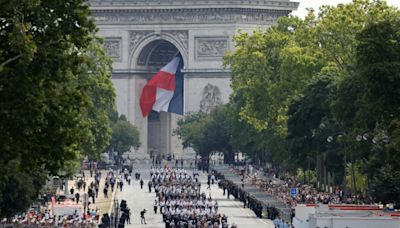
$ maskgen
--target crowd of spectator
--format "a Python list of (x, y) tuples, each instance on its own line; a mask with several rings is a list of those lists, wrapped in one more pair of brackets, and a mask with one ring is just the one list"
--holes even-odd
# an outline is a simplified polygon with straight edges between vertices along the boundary
[[(275, 172), (269, 173), (268, 180), (262, 179), (256, 176), (259, 172), (256, 171), (251, 173), (249, 171), (245, 178), (246, 182), (255, 184), (258, 187), (263, 190), (269, 195), (276, 197), (278, 201), (282, 202), (292, 209), (298, 204), (312, 204), (316, 203), (329, 204), (350, 203), (348, 202), (352, 200), (343, 197), (343, 191), (338, 188), (331, 192), (318, 191), (314, 186), (298, 183), (297, 183), (294, 177), (286, 178), (277, 178)], [(296, 188), (296, 194), (294, 195), (290, 193), (291, 188)], [(241, 169), (237, 168), (232, 170), (236, 171), (234, 172), (240, 173)]]
[(85, 213), (79, 213), (77, 209), (73, 214), (56, 215), (52, 214), (51, 210), (47, 210), (43, 213), (38, 212), (35, 210), (29, 210), (28, 212), (15, 216), (11, 219), (4, 219), (1, 221), (2, 227), (10, 227), (8, 226), (17, 227), (83, 227), (92, 228), (97, 227), (97, 223), (99, 216), (98, 211), (94, 210), (89, 210)]

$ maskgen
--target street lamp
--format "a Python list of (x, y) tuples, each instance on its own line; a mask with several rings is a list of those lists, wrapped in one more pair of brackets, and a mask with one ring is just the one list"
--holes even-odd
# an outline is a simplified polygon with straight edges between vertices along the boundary
[[(380, 142), (384, 142), (382, 143), (387, 144), (390, 142), (389, 136), (384, 132), (381, 133), (377, 135), (373, 136), (371, 142), (374, 144), (376, 144)], [(365, 132), (361, 135), (357, 135), (356, 137), (356, 141), (361, 142), (362, 140), (367, 142), (370, 137), (371, 136), (367, 133), (369, 132)]]
[(368, 141), (369, 137), (370, 139), (370, 134), (369, 136), (368, 132), (364, 132), (361, 136), (361, 134), (356, 136), (356, 141), (361, 142), (362, 140), (367, 141)]
[[(316, 153), (316, 160), (315, 158), (316, 164), (317, 184), (317, 188), (319, 189), (323, 189), (323, 191), (327, 191), (328, 190), (327, 185), (327, 172), (326, 167), (327, 163), (326, 158), (326, 152), (323, 152), (323, 154), (319, 154), (317, 150)], [(316, 137), (317, 134), (324, 131), (324, 130), (327, 126), (327, 123), (323, 122), (321, 122), (317, 128), (312, 130), (312, 138)]]
[[(346, 190), (346, 173), (347, 159), (347, 153), (345, 149), (344, 152), (344, 171), (343, 188), (343, 196), (346, 196), (347, 191)], [(329, 143), (332, 143), (336, 137), (337, 140), (347, 134), (346, 133), (346, 132), (341, 131), (336, 133), (332, 136), (328, 136), (327, 138), (327, 142)]]
[[(376, 135), (372, 135), (372, 137), (371, 142), (374, 144), (382, 143), (384, 144), (388, 144), (390, 141), (389, 137), (384, 130)], [(365, 132), (361, 135), (361, 134), (356, 136), (356, 141), (359, 142), (363, 141), (367, 142), (369, 140), (370, 136), (368, 133), (368, 132), (369, 131)], [(369, 179), (367, 174), (367, 194), (369, 194)], [(355, 190), (356, 190), (356, 185), (355, 177), (354, 177), (353, 182)], [(352, 170), (354, 176), (354, 166), (354, 165), (352, 165)], [(356, 199), (358, 202), (358, 198), (356, 194)]]

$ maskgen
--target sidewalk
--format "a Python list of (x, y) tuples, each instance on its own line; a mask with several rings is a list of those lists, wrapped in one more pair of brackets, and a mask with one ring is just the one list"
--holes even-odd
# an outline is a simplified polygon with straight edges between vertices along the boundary
[(200, 172), (200, 174), (202, 185), (201, 189), (207, 193), (207, 197), (210, 193), (212, 198), (218, 202), (219, 209), (220, 213), (228, 216), (228, 222), (231, 226), (234, 222), (239, 228), (245, 228), (249, 227), (254, 228), (273, 228), (275, 227), (271, 220), (267, 219), (261, 219), (257, 217), (253, 211), (248, 208), (243, 208), (243, 203), (237, 200), (231, 195), (230, 199), (227, 199), (227, 195), (223, 196), (223, 192), (221, 188), (220, 190), (217, 183), (211, 186), (210, 190), (206, 189), (207, 187), (206, 181), (207, 177), (204, 173)]
[[(114, 192), (113, 193), (109, 192), (108, 194), (108, 198), (105, 198), (103, 192), (104, 187), (105, 183), (105, 179), (107, 171), (105, 170), (100, 170), (101, 174), (101, 178), (100, 179), (98, 196), (99, 197), (95, 198), (95, 202), (93, 205), (92, 198), (90, 198), (86, 199), (90, 202), (89, 207), (90, 211), (92, 209), (99, 210), (98, 214), (100, 215), (100, 219), (102, 218), (101, 217), (104, 213), (108, 213), (115, 193), (117, 188), (117, 187), (114, 188)], [(91, 182), (95, 183), (94, 175), (94, 173), (92, 177), (90, 177), (90, 172), (86, 170), (85, 171), (85, 177), (84, 181), (86, 182), (86, 187), (85, 189), (81, 188), (82, 189), (78, 190), (77, 185), (78, 178), (74, 178), (74, 180), (69, 180), (68, 183), (68, 195), (71, 196), (70, 194), (70, 190), (73, 186), (74, 188), (74, 196), (77, 192), (80, 194), (79, 203), (83, 208), (84, 206), (84, 194), (88, 195), (87, 194)], [(64, 193), (64, 191), (59, 190), (58, 193)], [(95, 191), (94, 188), (93, 191)], [(87, 207), (86, 210), (88, 209)]]

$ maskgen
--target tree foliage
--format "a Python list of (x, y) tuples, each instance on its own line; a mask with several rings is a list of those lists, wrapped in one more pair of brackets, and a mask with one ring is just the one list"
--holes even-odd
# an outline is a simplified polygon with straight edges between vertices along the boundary
[(234, 159), (234, 148), (232, 145), (231, 131), (230, 129), (232, 125), (227, 113), (228, 109), (226, 105), (222, 105), (215, 108), (208, 114), (201, 112), (192, 113), (186, 116), (182, 119), (178, 121), (178, 128), (174, 131), (182, 141), (184, 147), (192, 147), (202, 158), (207, 160), (212, 153), (217, 152), (221, 152), (225, 154), (225, 162), (232, 163)]
[(112, 137), (110, 141), (110, 149), (118, 153), (118, 161), (122, 157), (123, 153), (129, 151), (132, 147), (136, 149), (140, 147), (141, 143), (140, 142), (139, 132), (136, 127), (131, 124), (126, 118), (123, 114), (117, 120), (112, 126)]
[(199, 128), (201, 128), (201, 124), (207, 115), (205, 113), (201, 112), (198, 112), (194, 113), (190, 113), (188, 114), (183, 118), (178, 121), (178, 125), (177, 129), (174, 130), (174, 134), (178, 135), (182, 143), (184, 149), (190, 147), (194, 148), (197, 152), (197, 153), (201, 153), (204, 151), (196, 144), (198, 144), (200, 135), (198, 133), (200, 132)]
[[(232, 70), (232, 93), (229, 104), (224, 108), (228, 121), (224, 121), (228, 126), (230, 140), (225, 142), (231, 146), (234, 151), (243, 151), (259, 160), (265, 160), (274, 165), (296, 174), (298, 167), (303, 169), (316, 168), (318, 162), (330, 172), (335, 174), (335, 184), (345, 180), (345, 167), (351, 166), (352, 180), (360, 192), (361, 180), (355, 181), (354, 164), (357, 164), (357, 176), (364, 177), (366, 173), (373, 187), (382, 186), (378, 181), (378, 176), (394, 183), (398, 180), (393, 176), (400, 168), (399, 162), (400, 123), (399, 97), (400, 67), (399, 10), (388, 6), (385, 1), (355, 0), (352, 3), (321, 7), (318, 16), (311, 10), (304, 20), (294, 17), (281, 17), (277, 24), (265, 31), (258, 30), (251, 34), (239, 33), (234, 38), (235, 50), (225, 56), (225, 65)], [(184, 142), (198, 151), (203, 150), (196, 143), (207, 144), (206, 140), (195, 141), (207, 137), (205, 127), (212, 127), (213, 115), (198, 114), (188, 118), (187, 127)], [(392, 191), (388, 190), (386, 195), (395, 200), (392, 196)], [(391, 162), (391, 168), (380, 168)], [(214, 147), (206, 147), (209, 152)], [(384, 197), (375, 195), (376, 199)]]
[(85, 54), (87, 55), (87, 60), (85, 64), (81, 64), (83, 76), (79, 80), (80, 85), (85, 87), (85, 91), (88, 95), (90, 99), (90, 103), (86, 113), (86, 117), (88, 120), (88, 129), (89, 127), (88, 137), (82, 144), (81, 151), (92, 160), (100, 160), (100, 155), (106, 148), (108, 146), (112, 131), (111, 126), (111, 122), (109, 118), (109, 113), (115, 111), (114, 102), (115, 96), (113, 84), (110, 82), (111, 74), (111, 62), (110, 57), (106, 56), (105, 51), (102, 45), (102, 40), (97, 38), (91, 42), (91, 44)]
[[(357, 47), (357, 76), (365, 89), (358, 97), (364, 105), (357, 110), (356, 123), (362, 123), (367, 122), (372, 124), (360, 126), (374, 133), (377, 145), (368, 152), (369, 159), (368, 168), (375, 168), (379, 172), (368, 172), (371, 179), (375, 197), (379, 200), (385, 202), (395, 201), (400, 202), (399, 197), (395, 197), (397, 189), (391, 187), (398, 185), (398, 179), (396, 176), (400, 170), (400, 151), (399, 147), (400, 131), (400, 102), (398, 98), (400, 95), (400, 24), (399, 15), (388, 15), (380, 21), (374, 21), (369, 24), (363, 30), (357, 37), (359, 43)], [(368, 121), (359, 121), (364, 117), (363, 113), (368, 113)], [(384, 183), (387, 185), (384, 192), (379, 191)]]
[[(0, 148), (2, 155), (0, 162), (0, 216), (9, 216), (28, 207), (36, 197), (47, 175), (55, 175), (68, 164), (87, 155), (95, 157), (106, 148), (110, 135), (110, 127), (107, 115), (109, 109), (113, 109), (114, 93), (110, 78), (111, 74), (110, 70), (111, 62), (105, 54), (100, 40), (95, 36), (96, 30), (95, 24), (89, 19), (90, 9), (85, 0), (49, 1), (30, 0), (24, 1), (10, 0), (12, 1), (2, 1), (0, 11), (0, 129)], [(19, 202), (15, 203), (17, 197)]]
[[(329, 77), (321, 77), (306, 87), (304, 94), (293, 100), (289, 107), (288, 113), (288, 136), (287, 134), (288, 149), (291, 156), (291, 161), (296, 163), (305, 170), (310, 162), (309, 160), (315, 158), (315, 153), (327, 150), (326, 138), (335, 131), (335, 123), (332, 117), (330, 106), (331, 96), (335, 94), (335, 89), (332, 84), (332, 79)], [(315, 166), (315, 161), (313, 163)]]

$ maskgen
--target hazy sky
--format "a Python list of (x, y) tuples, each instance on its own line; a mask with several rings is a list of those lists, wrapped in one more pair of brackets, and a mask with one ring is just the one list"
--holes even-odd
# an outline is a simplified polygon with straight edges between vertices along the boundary
[[(324, 5), (330, 5), (335, 6), (340, 3), (348, 3), (352, 1), (350, 0), (292, 0), (292, 1), (301, 3), (299, 5), (299, 9), (295, 11), (291, 14), (301, 17), (303, 19), (306, 14), (307, 13), (306, 8), (313, 8), (314, 10), (318, 10), (319, 6)], [(387, 3), (392, 6), (394, 6), (400, 8), (400, 0), (387, 0)]]

